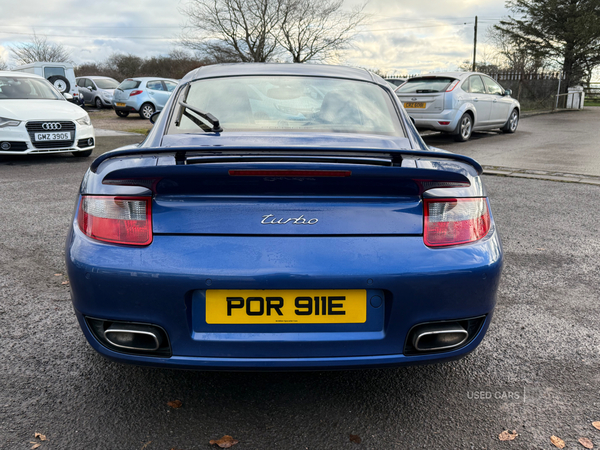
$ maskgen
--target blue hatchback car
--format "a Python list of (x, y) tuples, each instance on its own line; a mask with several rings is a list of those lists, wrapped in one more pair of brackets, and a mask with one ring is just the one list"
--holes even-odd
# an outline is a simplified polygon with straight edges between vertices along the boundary
[(86, 338), (95, 350), (114, 361), (143, 365), (206, 370), (286, 370), (382, 367), (445, 361), (464, 357), (481, 343), (492, 317), (502, 266), (502, 250), (477, 161), (425, 146), (388, 83), (368, 71), (337, 66), (290, 64), (207, 65), (183, 77), (144, 143), (107, 152), (96, 159), (84, 176), (66, 246), (66, 258), (75, 312)]

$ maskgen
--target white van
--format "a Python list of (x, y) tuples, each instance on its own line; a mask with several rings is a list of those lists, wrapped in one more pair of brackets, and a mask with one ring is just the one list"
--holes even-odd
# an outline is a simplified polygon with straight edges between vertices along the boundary
[(11, 70), (35, 74), (46, 78), (59, 92), (63, 94), (67, 93), (72, 95), (75, 103), (79, 103), (79, 93), (76, 82), (73, 66), (71, 63), (59, 62), (36, 62), (19, 66)]

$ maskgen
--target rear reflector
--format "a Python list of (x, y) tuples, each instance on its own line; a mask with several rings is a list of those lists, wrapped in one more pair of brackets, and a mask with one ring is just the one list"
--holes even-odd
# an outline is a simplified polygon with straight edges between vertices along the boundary
[(436, 247), (463, 244), (476, 241), (486, 236), (490, 228), (491, 222), (487, 199), (483, 198), (455, 198), (451, 199), (424, 199), (424, 241), (427, 246)]
[(439, 121), (438, 123), (441, 125), (448, 125), (451, 123), (448, 121)]
[(262, 170), (260, 169), (256, 170), (250, 169), (248, 170), (229, 170), (228, 172), (230, 176), (244, 176), (267, 177), (346, 177), (351, 176), (351, 171), (321, 170)]
[(106, 242), (130, 245), (149, 245), (152, 241), (151, 204), (151, 197), (119, 197), (97, 196), (83, 196), (81, 200), (78, 215), (78, 222), (80, 230), (91, 238)]

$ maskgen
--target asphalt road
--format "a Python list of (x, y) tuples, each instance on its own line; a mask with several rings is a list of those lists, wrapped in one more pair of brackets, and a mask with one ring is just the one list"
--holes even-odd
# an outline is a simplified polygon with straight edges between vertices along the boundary
[[(600, 301), (600, 231), (598, 227), (598, 186), (524, 179), (485, 176), (497, 225), (503, 238), (506, 261), (495, 316), (485, 340), (475, 352), (460, 361), (438, 365), (380, 370), (296, 373), (232, 373), (180, 371), (142, 368), (111, 363), (94, 352), (86, 342), (73, 315), (65, 275), (63, 247), (80, 179), (92, 158), (81, 160), (69, 156), (44, 155), (27, 158), (2, 158), (0, 167), (0, 449), (31, 449), (36, 431), (48, 437), (39, 449), (187, 450), (212, 448), (208, 441), (228, 434), (241, 441), (233, 449), (551, 449), (550, 435), (560, 436), (570, 448), (582, 448), (576, 439), (587, 436), (599, 446), (600, 434), (590, 423), (600, 419)], [(138, 137), (99, 137), (96, 153), (136, 141)], [(499, 442), (498, 435), (504, 430), (516, 430), (519, 435), (513, 442)], [(172, 410), (166, 402), (179, 399), (184, 405)], [(350, 434), (360, 436), (361, 444), (350, 442)], [(494, 142), (490, 137), (475, 142)], [(518, 133), (511, 142), (518, 146)]]
[(425, 136), (426, 144), (475, 158), (481, 165), (523, 169), (528, 169), (562, 173), (567, 173), (600, 176), (600, 107), (591, 107), (576, 111), (563, 111), (552, 114), (544, 114), (523, 118), (515, 134), (505, 134), (498, 132), (474, 132), (471, 140), (465, 143), (456, 143), (451, 136), (438, 133)]

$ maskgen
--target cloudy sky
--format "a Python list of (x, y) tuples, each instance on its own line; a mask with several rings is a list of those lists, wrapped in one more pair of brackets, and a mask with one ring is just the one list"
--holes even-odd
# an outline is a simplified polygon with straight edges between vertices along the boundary
[[(71, 54), (75, 63), (102, 61), (113, 53), (132, 53), (143, 57), (167, 54), (177, 46), (177, 38), (186, 19), (179, 11), (188, 0), (104, 0), (100, 2), (87, 2), (67, 0), (22, 0), (0, 2), (0, 57), (11, 64), (9, 46), (30, 41), (32, 33), (47, 37), (48, 41), (63, 44)], [(370, 16), (370, 24), (357, 34), (352, 48), (342, 56), (342, 63), (379, 70), (389, 74), (405, 74), (452, 69), (464, 61), (472, 58), (474, 16), (479, 16), (478, 61), (485, 55), (486, 28), (509, 14), (501, 0), (370, 0), (365, 10)], [(346, 0), (345, 6), (349, 8), (361, 0)]]

